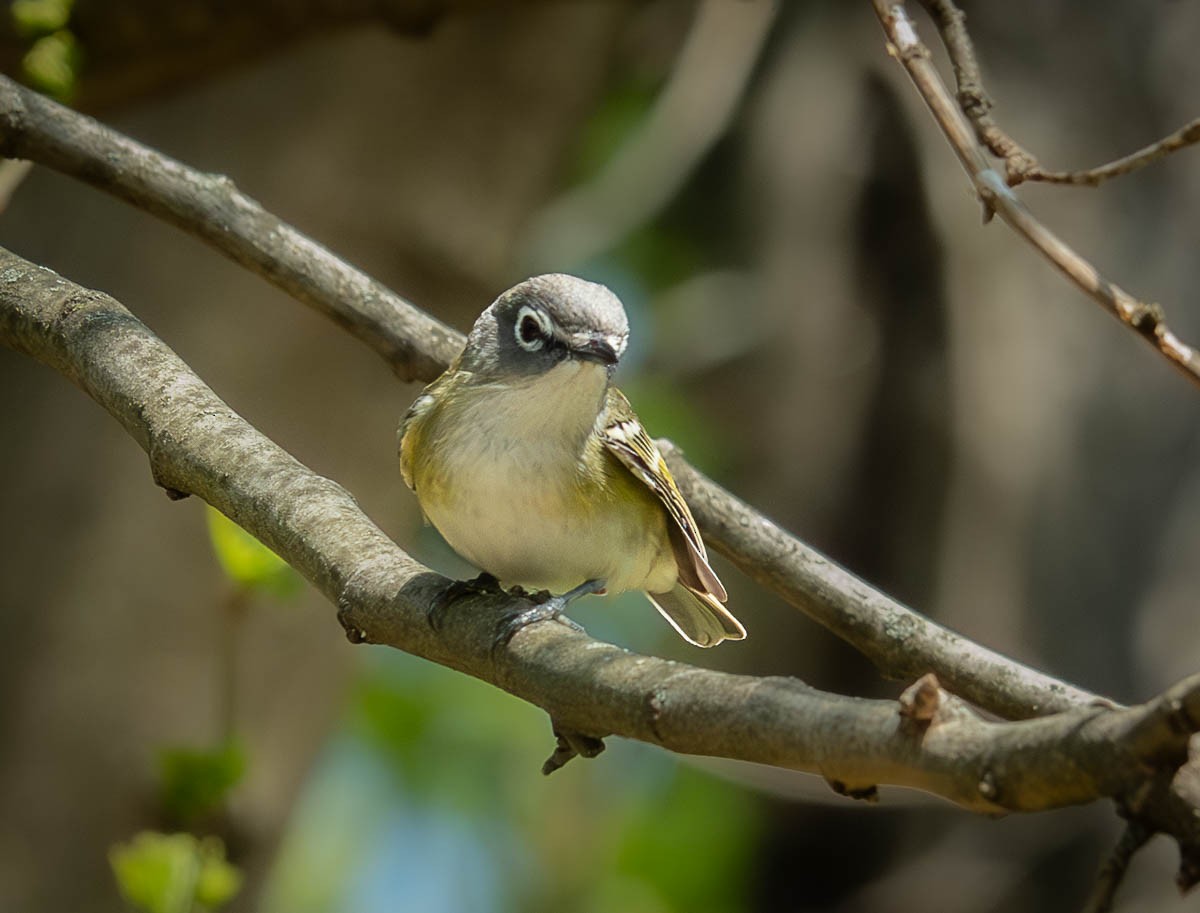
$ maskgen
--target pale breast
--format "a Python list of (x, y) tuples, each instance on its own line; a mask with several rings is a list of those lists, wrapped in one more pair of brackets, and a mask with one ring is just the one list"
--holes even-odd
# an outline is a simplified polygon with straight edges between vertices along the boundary
[[(604, 579), (612, 593), (630, 589), (669, 590), (677, 575), (667, 536), (664, 512), (615, 461), (592, 461), (590, 471), (582, 471), (583, 446), (591, 427), (578, 420), (579, 408), (566, 416), (532, 408), (537, 391), (519, 389), (492, 392), (484, 406), (452, 423), (440, 422), (429, 443), (439, 449), (437, 459), (419, 461), (426, 467), (416, 472), (416, 492), (427, 517), (456, 551), (506, 584), (561, 593), (587, 580)], [(563, 403), (562, 395), (550, 401)]]

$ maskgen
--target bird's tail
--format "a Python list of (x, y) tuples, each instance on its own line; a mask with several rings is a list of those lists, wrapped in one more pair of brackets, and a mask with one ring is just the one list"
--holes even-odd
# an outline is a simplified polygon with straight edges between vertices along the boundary
[(685, 640), (699, 647), (712, 647), (726, 639), (737, 640), (745, 638), (746, 631), (739, 621), (712, 595), (694, 591), (678, 583), (671, 591), (662, 593), (646, 593), (649, 599), (672, 626)]

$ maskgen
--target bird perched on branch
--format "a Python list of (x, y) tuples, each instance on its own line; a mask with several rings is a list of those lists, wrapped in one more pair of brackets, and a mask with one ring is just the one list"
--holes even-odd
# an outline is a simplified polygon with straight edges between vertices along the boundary
[(622, 393), (609, 382), (629, 336), (627, 320), (620, 300), (606, 287), (566, 275), (554, 274), (530, 278), (505, 292), (479, 316), (459, 357), (444, 374), (425, 389), (406, 414), (400, 428), (400, 461), (404, 480), (414, 492), (426, 517), (458, 553), (502, 584), (556, 593), (510, 621), (506, 636), (535, 621), (556, 617), (574, 599), (585, 594), (642, 590), (685, 641), (704, 647), (746, 636), (744, 627), (723, 605), (727, 593), (710, 566), (697, 526), (663, 459)]

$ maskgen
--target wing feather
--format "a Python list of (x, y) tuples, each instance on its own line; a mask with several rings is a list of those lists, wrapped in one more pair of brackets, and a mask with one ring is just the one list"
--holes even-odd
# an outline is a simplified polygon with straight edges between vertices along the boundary
[(610, 388), (605, 414), (606, 422), (601, 434), (604, 445), (632, 474), (655, 494), (672, 521), (669, 526), (670, 540), (679, 570), (680, 580), (685, 586), (698, 592), (708, 594), (723, 602), (727, 601), (727, 593), (708, 562), (706, 550), (694, 519), (657, 447), (647, 433), (625, 397), (616, 388)]

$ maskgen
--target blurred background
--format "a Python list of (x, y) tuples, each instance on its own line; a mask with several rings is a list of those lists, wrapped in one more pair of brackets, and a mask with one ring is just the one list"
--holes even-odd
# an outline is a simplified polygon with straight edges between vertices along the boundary
[[(246, 194), (460, 330), (503, 289), (533, 272), (568, 271), (609, 284), (626, 302), (634, 334), (619, 380), (653, 434), (670, 437), (721, 483), (874, 584), (978, 641), (1117, 700), (1140, 700), (1200, 666), (1196, 556), (1200, 543), (1200, 401), (1194, 389), (997, 224), (985, 226), (955, 160), (893, 61), (868, 3), (667, 0), (480, 4), (280, 0), (18, 0), (1, 17), (0, 67), (189, 165), (230, 176)], [(834, 796), (815, 778), (691, 759), (612, 739), (603, 757), (540, 776), (553, 739), (542, 713), (478, 682), (388, 649), (347, 645), (328, 603), (272, 570), (263, 586), (219, 563), (203, 503), (168, 501), (152, 482), (144, 454), (104, 412), (50, 369), (0, 351), (0, 910), (111, 911), (190, 852), (209, 861), (201, 901), (272, 913), (384, 913), (388, 911), (1052, 911), (1079, 909), (1120, 827), (1107, 805), (995, 822), (897, 791), (873, 807)], [(235, 409), (312, 468), (340, 482), (399, 544), (444, 573), (468, 572), (421, 521), (395, 463), (395, 424), (418, 388), (397, 383), (383, 362), (346, 334), (181, 232), (42, 167), (23, 177), (6, 165), (0, 245), (123, 301)], [(966, 6), (999, 121), (1052, 168), (1090, 167), (1178, 128), (1200, 109), (1200, 4), (1176, 1), (1040, 0)], [(1200, 162), (1191, 150), (1096, 190), (1027, 186), (1021, 194), (1049, 224), (1133, 294), (1161, 302), (1182, 339), (1200, 340)], [(797, 676), (818, 687), (872, 697), (898, 694), (848, 647), (717, 561), (750, 639), (703, 654), (682, 644), (638, 596), (581, 604), (572, 614), (594, 634), (632, 648), (727, 670)], [(1200, 910), (1173, 890), (1174, 848), (1159, 839), (1138, 857), (1117, 902), (1119, 910)], [(135, 843), (146, 830), (219, 838), (201, 844)]]

